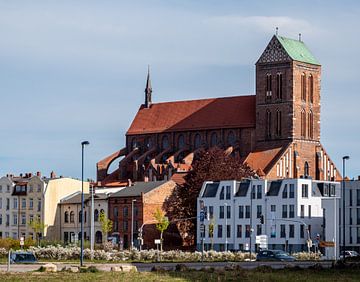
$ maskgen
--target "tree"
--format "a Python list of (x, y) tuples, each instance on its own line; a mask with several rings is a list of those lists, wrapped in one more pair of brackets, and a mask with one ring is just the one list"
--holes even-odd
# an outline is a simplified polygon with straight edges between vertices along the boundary
[[(204, 182), (205, 181), (238, 180), (254, 176), (256, 174), (246, 165), (241, 161), (239, 156), (233, 156), (219, 148), (215, 147), (207, 150), (202, 150), (198, 152), (193, 162), (192, 169), (185, 177), (185, 182), (183, 185), (176, 188), (173, 193), (164, 203), (164, 208), (169, 216), (173, 219), (178, 219), (178, 227), (185, 244), (189, 245), (193, 245), (195, 241), (195, 230), (197, 212), (196, 210), (197, 198)], [(182, 219), (193, 218), (190, 220), (184, 220)]]
[(215, 220), (213, 217), (211, 220), (210, 218), (209, 227), (208, 225), (209, 231), (209, 236), (211, 239), (210, 238), (211, 242), (211, 250), (213, 250), (214, 240), (213, 241), (214, 234), (215, 224)]
[(36, 239), (38, 243), (38, 246), (40, 246), (40, 237), (47, 225), (42, 221), (41, 220), (40, 216), (36, 216), (36, 217), (28, 223), (29, 227), (33, 229), (33, 230), (36, 235)]
[(99, 214), (99, 219), (101, 226), (103, 237), (107, 238), (108, 233), (112, 231), (113, 226), (113, 222), (107, 217), (104, 211), (101, 211), (100, 216)]
[(168, 219), (159, 208), (157, 208), (154, 214), (154, 218), (155, 218), (157, 222), (156, 225), (157, 230), (160, 232), (160, 250), (162, 253), (163, 247), (163, 233), (168, 227), (170, 223)]

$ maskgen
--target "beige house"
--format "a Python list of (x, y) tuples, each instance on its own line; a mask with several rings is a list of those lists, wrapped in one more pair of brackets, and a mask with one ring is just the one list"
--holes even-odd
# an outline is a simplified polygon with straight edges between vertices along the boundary
[[(18, 176), (8, 175), (0, 178), (0, 238), (7, 238), (9, 237), (17, 239), (21, 237), (27, 238), (30, 237), (35, 239), (36, 235), (29, 224), (34, 219), (39, 218), (45, 224), (45, 228), (41, 236), (51, 240), (59, 239), (60, 227), (55, 225), (55, 221), (57, 216), (57, 205), (60, 199), (77, 191), (81, 191), (81, 181), (70, 178), (57, 178), (52, 171), (50, 177), (41, 177), (39, 171), (35, 176), (30, 173)], [(88, 192), (89, 188), (89, 184), (84, 181), (84, 191)]]

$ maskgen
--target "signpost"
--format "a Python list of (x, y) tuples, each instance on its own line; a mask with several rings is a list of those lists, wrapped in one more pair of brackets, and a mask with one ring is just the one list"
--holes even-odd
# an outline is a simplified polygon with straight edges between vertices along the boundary
[(256, 244), (259, 244), (259, 247), (262, 249), (267, 249), (268, 247), (268, 236), (266, 235), (260, 235), (256, 236)]
[(20, 245), (21, 249), (23, 249), (24, 243), (24, 237), (20, 237)]
[(320, 241), (319, 243), (319, 247), (335, 247), (335, 242), (331, 241)]

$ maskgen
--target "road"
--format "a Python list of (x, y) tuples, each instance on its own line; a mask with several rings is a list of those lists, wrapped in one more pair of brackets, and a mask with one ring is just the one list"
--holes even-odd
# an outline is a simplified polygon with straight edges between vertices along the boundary
[[(329, 268), (333, 262), (329, 261), (310, 262), (308, 261), (298, 261), (289, 263), (281, 262), (249, 262), (203, 262), (205, 263), (197, 262), (186, 262), (181, 264), (185, 265), (190, 268), (198, 270), (204, 267), (223, 268), (230, 265), (238, 265), (242, 268), (246, 269), (250, 269), (255, 268), (262, 265), (266, 265), (271, 267), (275, 269), (279, 269), (283, 268), (288, 265), (294, 265), (298, 266), (302, 268), (306, 268), (317, 263), (321, 264), (325, 268)], [(176, 265), (180, 263), (131, 263), (137, 267), (138, 271), (143, 272), (150, 271), (155, 266), (160, 267), (166, 270), (174, 270)], [(46, 263), (38, 263), (36, 264), (13, 264), (9, 267), (11, 272), (25, 272), (38, 270), (40, 266)], [(94, 263), (85, 263), (86, 266), (94, 266), (100, 270), (105, 271), (110, 271), (112, 266), (119, 266), (125, 264), (111, 263), (106, 264)], [(57, 265), (58, 270), (60, 270), (66, 266), (78, 266), (78, 264), (57, 263), (52, 262)], [(0, 272), (7, 271), (7, 264), (0, 264)]]

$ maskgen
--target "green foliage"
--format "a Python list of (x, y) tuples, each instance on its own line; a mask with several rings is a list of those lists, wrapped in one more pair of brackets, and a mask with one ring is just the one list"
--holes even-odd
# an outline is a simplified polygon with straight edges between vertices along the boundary
[(154, 214), (154, 217), (157, 222), (156, 225), (157, 230), (161, 232), (162, 233), (167, 229), (170, 223), (168, 219), (159, 208), (157, 208)]
[(103, 238), (106, 238), (108, 233), (112, 231), (113, 227), (113, 223), (106, 215), (104, 211), (102, 211), (99, 216), (99, 220), (100, 222), (103, 235)]
[(33, 230), (36, 235), (37, 241), (38, 241), (38, 245), (40, 245), (40, 234), (43, 234), (44, 230), (45, 229), (47, 225), (42, 221), (41, 220), (40, 216), (38, 216), (33, 219), (33, 220), (29, 222), (28, 226)]

